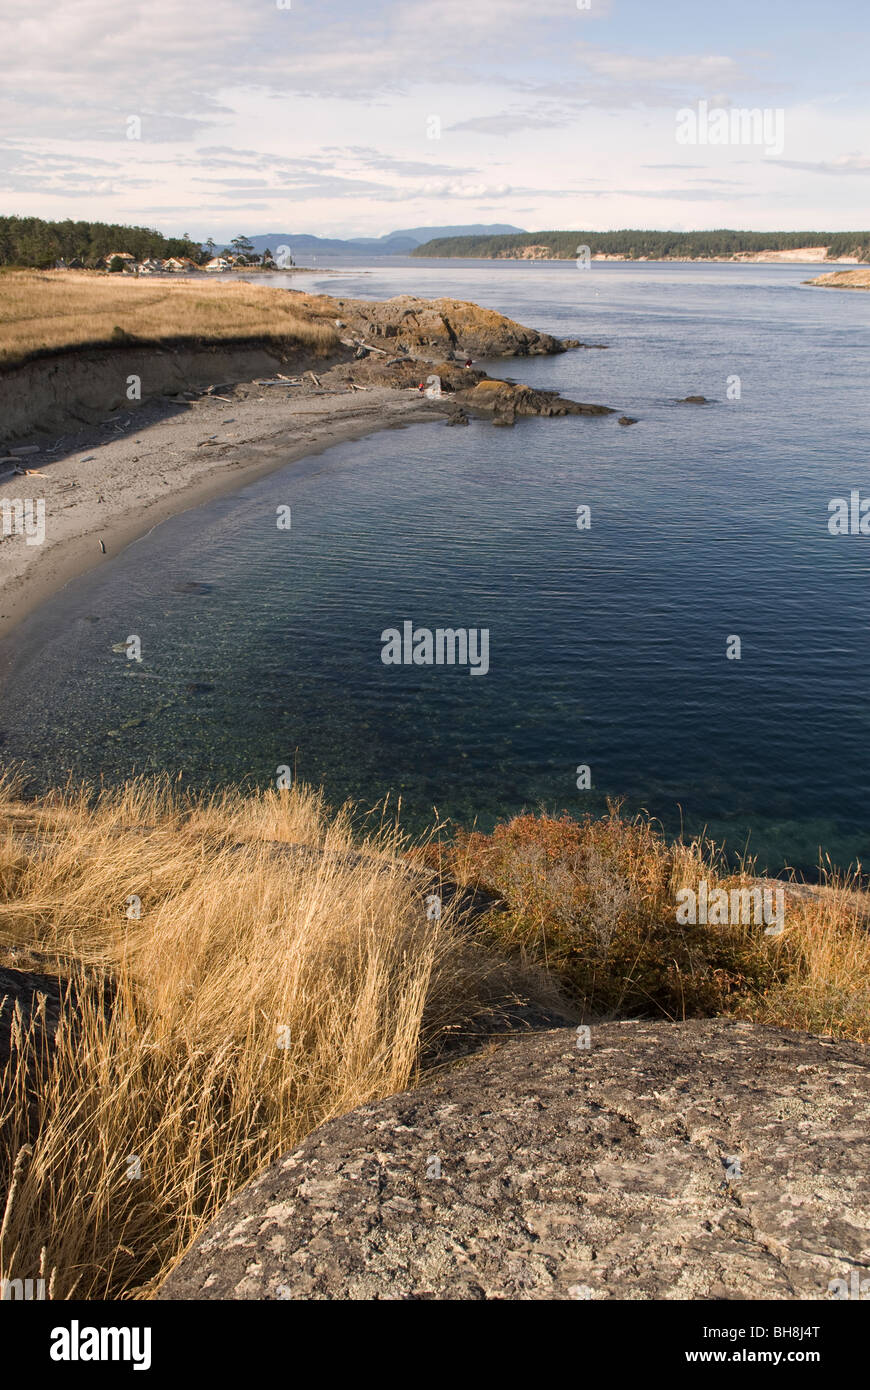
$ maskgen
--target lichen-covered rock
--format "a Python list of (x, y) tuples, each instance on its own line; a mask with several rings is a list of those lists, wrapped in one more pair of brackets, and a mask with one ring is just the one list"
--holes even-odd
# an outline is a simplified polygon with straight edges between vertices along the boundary
[[(470, 302), (447, 298), (427, 300), (403, 294), (385, 301), (351, 300), (332, 301), (340, 305), (342, 317), (352, 332), (382, 347), (386, 338), (392, 351), (401, 346), (417, 354), (431, 352), (443, 355), (454, 350), (487, 357), (546, 355), (565, 351), (565, 345), (553, 336), (522, 325), (501, 314)], [(326, 297), (307, 296), (307, 301), (314, 309), (329, 303)]]
[(577, 414), (600, 415), (613, 413), (611, 408), (602, 405), (581, 403), (561, 396), (558, 392), (533, 389), (525, 385), (487, 378), (479, 381), (469, 389), (457, 391), (457, 400), (464, 406), (473, 410), (494, 413), (503, 421), (511, 421), (518, 416), (561, 416)]
[(496, 415), (496, 423), (512, 423), (520, 416), (603, 415), (613, 413), (612, 408), (598, 404), (581, 403), (562, 396), (556, 391), (541, 390), (517, 383), (489, 377), (482, 371), (442, 359), (423, 363), (418, 357), (395, 361), (383, 356), (369, 355), (365, 361), (354, 365), (352, 375), (353, 381), (402, 389), (422, 389), (437, 406), (439, 401), (446, 408), (461, 407), (481, 415)]
[(493, 1045), (483, 1055), (460, 1063), (426, 1087), (364, 1106), (317, 1129), (296, 1152), (274, 1164), (233, 1199), (172, 1273), (159, 1296), (180, 1299), (827, 1299), (830, 1283), (867, 1264), (870, 1247), (868, 1048), (859, 1045), (719, 1019), (681, 1023), (629, 1022), (592, 1025), (588, 1036), (566, 1028)]

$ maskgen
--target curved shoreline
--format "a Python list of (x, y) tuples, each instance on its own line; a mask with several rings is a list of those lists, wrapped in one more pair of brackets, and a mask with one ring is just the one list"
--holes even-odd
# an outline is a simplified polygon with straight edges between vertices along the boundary
[[(450, 423), (465, 423), (463, 406), (509, 425), (520, 415), (612, 414), (610, 407), (584, 404), (472, 370), (472, 356), (505, 358), (562, 353), (580, 342), (560, 340), (467, 301), (400, 296), (384, 302), (302, 294), (290, 301), (282, 289), (226, 301), (209, 290), (202, 303), (166, 292), (163, 310), (174, 332), (159, 343), (140, 336), (149, 326), (138, 288), (109, 286), (113, 298), (95, 300), (93, 282), (79, 283), (83, 341), (74, 345), (23, 340), (32, 352), (0, 375), (0, 409), (7, 450), (0, 450), (0, 637), (62, 587), (175, 514), (238, 490), (262, 475), (332, 446), (381, 429), (451, 415)], [(196, 337), (204, 306), (235, 314), (233, 334)], [(45, 309), (56, 303), (56, 282), (26, 279), (22, 289)], [(115, 328), (116, 344), (89, 345), (86, 338), (115, 316), (138, 329)]]
[(62, 454), (47, 462), (45, 452), (20, 458), (21, 466), (34, 468), (41, 477), (0, 472), (0, 497), (45, 500), (46, 531), (44, 543), (28, 545), (23, 534), (0, 538), (0, 639), (71, 581), (93, 569), (172, 516), (238, 490), (258, 478), (328, 448), (381, 430), (443, 417), (415, 393), (384, 387), (371, 387), (363, 396), (346, 389), (304, 394), (220, 398), (209, 394), (184, 405), (164, 401), (141, 406), (121, 434), (113, 425), (85, 429)]

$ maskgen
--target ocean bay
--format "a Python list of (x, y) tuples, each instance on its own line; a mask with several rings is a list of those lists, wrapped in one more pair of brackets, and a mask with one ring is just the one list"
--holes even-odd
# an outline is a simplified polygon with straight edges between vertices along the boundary
[[(668, 832), (707, 833), (778, 871), (790, 864), (812, 873), (820, 844), (842, 863), (867, 854), (866, 587), (868, 564), (861, 535), (831, 537), (828, 504), (858, 484), (868, 429), (866, 384), (870, 342), (866, 298), (806, 290), (806, 266), (622, 264), (491, 264), (412, 262), (310, 278), (334, 295), (448, 294), (476, 301), (544, 331), (607, 345), (607, 350), (485, 364), (492, 374), (625, 411), (639, 422), (622, 430), (614, 417), (519, 420), (509, 431), (476, 419), (463, 431), (416, 425), (345, 443), (169, 521), (41, 608), (8, 639), (0, 721), (5, 762), (22, 764), (34, 790), (56, 783), (58, 773), (120, 781), (136, 770), (181, 772), (192, 786), (273, 782), (277, 766), (295, 764), (300, 778), (368, 807), (398, 796), (413, 827), (440, 815), (485, 827), (523, 807), (598, 813), (612, 796), (661, 818)], [(490, 670), (472, 682), (463, 667), (413, 666), (384, 670), (380, 634), (410, 616), (423, 627), (490, 631)], [(142, 637), (141, 664), (111, 649), (132, 634)], [(292, 506), (293, 530), (278, 533), (278, 506)], [(742, 636), (741, 661), (725, 659), (730, 634)], [(591, 789), (576, 787), (580, 764), (591, 766)], [(729, 399), (726, 382), (739, 375), (741, 398)], [(580, 506), (591, 509), (589, 529), (577, 530)], [(678, 403), (702, 393), (708, 406)]]

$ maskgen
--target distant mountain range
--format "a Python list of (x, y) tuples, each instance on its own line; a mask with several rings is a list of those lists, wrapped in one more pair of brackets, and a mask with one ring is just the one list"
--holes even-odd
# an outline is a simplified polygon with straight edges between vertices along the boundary
[(508, 224), (474, 225), (463, 226), (423, 227), (394, 231), (378, 238), (360, 237), (345, 240), (319, 237), (315, 235), (281, 232), (250, 236), (249, 240), (259, 255), (269, 248), (274, 254), (281, 245), (289, 245), (292, 256), (351, 255), (357, 254), (374, 255), (408, 255), (425, 242), (436, 238), (466, 236), (490, 236), (523, 234), (523, 229)]

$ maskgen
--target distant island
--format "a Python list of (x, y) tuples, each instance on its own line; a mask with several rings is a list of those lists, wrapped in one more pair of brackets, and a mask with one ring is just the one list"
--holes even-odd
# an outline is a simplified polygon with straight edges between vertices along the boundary
[(223, 244), (210, 237), (202, 243), (184, 232), (181, 237), (167, 237), (152, 228), (67, 219), (52, 222), (37, 217), (1, 216), (0, 221), (0, 267), (43, 269), (49, 268), (130, 271), (137, 267), (151, 273), (206, 269), (214, 271), (245, 269), (287, 270), (294, 266), (293, 253), (304, 256), (341, 255), (367, 258), (409, 254), (425, 242), (446, 237), (509, 234), (525, 235), (522, 229), (506, 224), (475, 224), (459, 226), (430, 226), (392, 231), (380, 237), (332, 238), (278, 231), (249, 237), (242, 234)]
[(488, 236), (444, 236), (424, 243), (411, 252), (413, 256), (493, 259), (572, 260), (586, 247), (592, 259), (641, 260), (705, 260), (746, 261), (761, 260), (859, 262), (870, 261), (870, 231), (832, 232), (828, 231), (760, 232), (727, 229), (686, 232), (631, 229), (605, 232), (579, 231), (540, 231)]
[(679, 232), (647, 230), (528, 232), (506, 224), (410, 228), (375, 237), (341, 239), (283, 232), (236, 236), (227, 244), (210, 237), (201, 243), (188, 234), (169, 238), (152, 228), (80, 221), (47, 221), (34, 217), (0, 216), (0, 268), (99, 270), (133, 274), (291, 270), (297, 268), (295, 257), (350, 256), (366, 259), (393, 256), (526, 260), (575, 260), (580, 254), (595, 260), (839, 263), (870, 263), (870, 231), (835, 232), (825, 231), (761, 232), (730, 230)]

